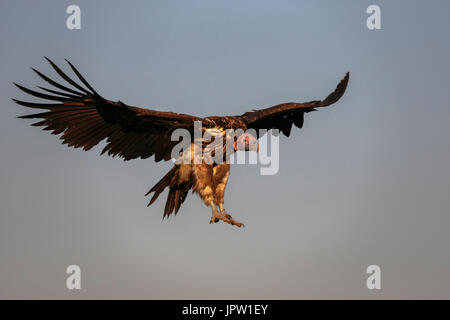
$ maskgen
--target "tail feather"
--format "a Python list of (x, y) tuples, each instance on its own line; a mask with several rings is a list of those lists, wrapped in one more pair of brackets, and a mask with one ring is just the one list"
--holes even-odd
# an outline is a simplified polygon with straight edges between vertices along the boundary
[(175, 211), (175, 215), (176, 215), (182, 203), (183, 203), (187, 196), (189, 191), (192, 187), (192, 184), (188, 184), (190, 185), (185, 185), (183, 189), (181, 190), (179, 190), (178, 197), (177, 196), (178, 199), (174, 207)]
[(147, 197), (150, 193), (154, 192), (154, 194), (152, 198), (147, 206), (149, 206), (154, 203), (158, 197), (160, 193), (162, 193), (166, 187), (170, 186), (171, 184), (172, 179), (175, 174), (177, 170), (177, 167), (173, 167), (162, 179), (145, 194)]
[(146, 196), (153, 192), (154, 194), (148, 205), (149, 206), (156, 201), (160, 194), (164, 191), (166, 187), (169, 187), (169, 192), (166, 203), (164, 211), (163, 218), (168, 217), (173, 213), (176, 215), (179, 210), (181, 205), (186, 198), (189, 191), (192, 187), (192, 182), (186, 182), (178, 183), (178, 168), (179, 167), (175, 166), (151, 189), (147, 192)]
[(177, 197), (178, 190), (170, 190), (168, 195), (165, 207), (163, 218), (168, 217), (173, 211)]
[(170, 216), (170, 214), (174, 213), (176, 215), (181, 205), (184, 201), (186, 198), (189, 191), (192, 187), (192, 185), (193, 184), (184, 182), (184, 183), (179, 184), (174, 186), (169, 189), (169, 194), (167, 199), (163, 217)]

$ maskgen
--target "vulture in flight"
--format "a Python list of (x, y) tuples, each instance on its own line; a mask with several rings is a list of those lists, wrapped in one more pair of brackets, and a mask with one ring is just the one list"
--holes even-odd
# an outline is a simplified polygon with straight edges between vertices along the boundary
[[(258, 134), (249, 134), (246, 130), (253, 129), (255, 133), (274, 129), (281, 131), (285, 136), (289, 136), (293, 124), (300, 129), (303, 125), (304, 114), (335, 103), (341, 98), (345, 91), (349, 80), (349, 73), (340, 81), (335, 90), (324, 99), (301, 103), (290, 102), (259, 110), (253, 110), (237, 116), (213, 116), (202, 118), (185, 114), (158, 111), (131, 106), (119, 101), (107, 100), (97, 93), (74, 66), (66, 60), (79, 82), (75, 81), (64, 72), (50, 59), (46, 59), (66, 84), (55, 81), (33, 68), (34, 72), (49, 84), (50, 88), (37, 86), (42, 91), (34, 91), (14, 83), (19, 89), (32, 96), (46, 100), (42, 102), (27, 102), (13, 99), (17, 104), (34, 109), (40, 109), (45, 111), (18, 117), (25, 119), (41, 119), (32, 126), (44, 126), (43, 130), (48, 130), (55, 135), (62, 134), (60, 138), (64, 144), (85, 150), (89, 150), (106, 138), (106, 145), (101, 153), (121, 157), (125, 160), (140, 158), (145, 159), (153, 156), (156, 162), (173, 159), (172, 150), (179, 142), (171, 140), (172, 133), (177, 129), (183, 129), (194, 135), (195, 123), (200, 123), (203, 131), (213, 129), (221, 133), (231, 129), (242, 134), (233, 137), (231, 145), (232, 152), (240, 150), (247, 151), (258, 151)], [(154, 193), (148, 205), (152, 204), (165, 189), (169, 189), (163, 217), (169, 217), (173, 212), (176, 216), (190, 189), (197, 193), (206, 205), (212, 208), (211, 223), (221, 221), (240, 227), (244, 225), (234, 219), (224, 210), (224, 194), (230, 171), (230, 164), (226, 161), (208, 161), (192, 162), (193, 152), (183, 152), (180, 156), (181, 161), (175, 162), (174, 166), (146, 195)], [(201, 144), (202, 151), (208, 144), (203, 140)], [(225, 138), (224, 147), (228, 143)]]

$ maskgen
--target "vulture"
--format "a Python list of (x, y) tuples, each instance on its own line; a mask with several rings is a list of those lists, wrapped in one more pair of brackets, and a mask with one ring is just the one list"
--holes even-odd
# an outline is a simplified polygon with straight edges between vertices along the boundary
[[(285, 136), (289, 137), (293, 123), (297, 128), (302, 128), (305, 114), (320, 108), (332, 105), (344, 95), (349, 79), (348, 71), (335, 90), (324, 99), (300, 103), (292, 102), (280, 104), (269, 108), (249, 111), (237, 116), (210, 116), (204, 118), (172, 112), (164, 112), (131, 106), (119, 101), (115, 102), (104, 98), (96, 92), (69, 60), (65, 60), (79, 81), (75, 81), (51, 60), (45, 57), (56, 73), (65, 83), (57, 82), (32, 67), (35, 73), (50, 85), (50, 87), (38, 86), (39, 91), (32, 90), (16, 83), (13, 84), (27, 94), (45, 100), (38, 102), (29, 102), (13, 99), (18, 105), (43, 111), (18, 117), (24, 119), (41, 119), (32, 126), (40, 126), (56, 135), (61, 134), (60, 139), (69, 146), (89, 150), (106, 138), (106, 145), (101, 152), (128, 160), (139, 158), (144, 159), (154, 156), (156, 162), (174, 159), (172, 149), (180, 142), (172, 140), (172, 134), (178, 129), (182, 129), (191, 134), (195, 134), (195, 125), (200, 124), (201, 131), (214, 130), (223, 135), (228, 130), (242, 133), (232, 138), (231, 153), (237, 151), (258, 151), (258, 140), (260, 133), (275, 130), (281, 131)], [(231, 217), (224, 209), (224, 194), (230, 171), (230, 164), (226, 161), (205, 161), (203, 154), (199, 161), (192, 162), (193, 153), (191, 148), (189, 152), (182, 152), (171, 170), (147, 192), (146, 196), (153, 193), (149, 207), (167, 187), (168, 194), (162, 219), (174, 213), (176, 215), (191, 189), (200, 196), (206, 206), (212, 207), (211, 224), (220, 221), (240, 227), (245, 226)], [(201, 150), (207, 147), (208, 143), (201, 138)], [(222, 146), (229, 145), (227, 137)], [(252, 128), (254, 133), (248, 133)]]

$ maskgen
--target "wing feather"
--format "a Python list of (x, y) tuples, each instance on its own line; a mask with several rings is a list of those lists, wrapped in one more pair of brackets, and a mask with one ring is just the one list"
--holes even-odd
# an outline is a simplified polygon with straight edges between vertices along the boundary
[(45, 58), (57, 74), (68, 83), (71, 87), (66, 86), (59, 83), (33, 68), (31, 69), (40, 77), (55, 88), (46, 88), (38, 86), (43, 92), (35, 91), (14, 82), (16, 87), (27, 94), (40, 99), (59, 102), (55, 103), (44, 102), (40, 103), (12, 99), (18, 104), (28, 108), (46, 110), (48, 111), (21, 116), (22, 119), (43, 119), (31, 125), (36, 126), (42, 126), (53, 134), (62, 134), (60, 138), (65, 145), (88, 150), (106, 138), (106, 144), (101, 153), (106, 153), (111, 156), (119, 156), (127, 160), (138, 158), (147, 158), (155, 154), (155, 161), (166, 160), (170, 159), (171, 148), (177, 143), (170, 140), (171, 133), (178, 128), (184, 128), (192, 131), (194, 121), (202, 121), (202, 118), (171, 112), (163, 112), (129, 106), (119, 101), (115, 102), (105, 99), (99, 95), (75, 67), (72, 63), (66, 60), (71, 69), (84, 87), (71, 78), (50, 59)]
[(339, 83), (334, 91), (321, 101), (319, 100), (302, 103), (296, 103), (294, 102), (281, 104), (268, 108), (259, 110), (255, 110), (247, 112), (241, 116), (248, 128), (257, 129), (255, 130), (264, 129), (268, 130), (273, 129), (279, 129), (284, 135), (289, 136), (291, 132), (292, 124), (299, 128), (303, 127), (304, 119), (304, 114), (309, 112), (316, 111), (316, 108), (325, 107), (335, 103), (343, 96), (349, 81), (349, 73), (347, 72), (344, 78)]

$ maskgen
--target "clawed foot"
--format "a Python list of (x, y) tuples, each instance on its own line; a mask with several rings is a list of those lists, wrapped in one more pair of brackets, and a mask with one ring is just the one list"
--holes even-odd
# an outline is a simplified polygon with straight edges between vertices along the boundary
[(231, 225), (235, 225), (239, 227), (243, 227), (245, 226), (244, 224), (237, 221), (232, 218), (231, 215), (227, 214), (225, 210), (222, 210), (222, 212), (219, 212), (215, 210), (213, 210), (212, 216), (209, 224), (216, 223), (220, 220), (221, 220)]

